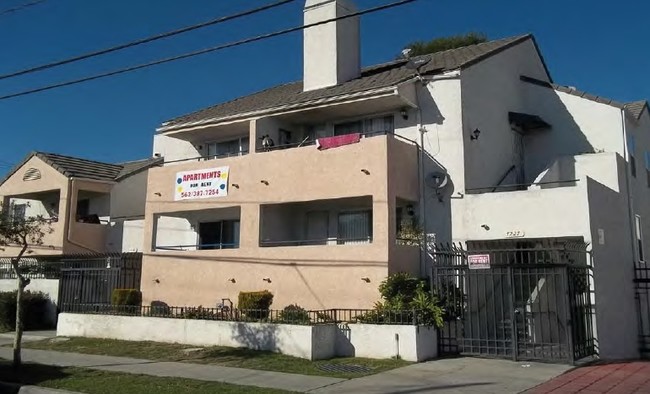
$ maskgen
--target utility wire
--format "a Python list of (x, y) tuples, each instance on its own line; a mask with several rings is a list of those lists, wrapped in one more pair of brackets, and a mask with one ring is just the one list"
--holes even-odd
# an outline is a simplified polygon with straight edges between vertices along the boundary
[[(19, 76), (45, 70), (63, 65), (72, 63), (106, 54), (152, 42), (195, 30), (251, 15), (257, 13), (264, 11), (295, 1), (296, 0), (281, 0), (270, 4), (231, 15), (221, 17), (197, 24), (148, 37), (127, 43), (87, 53), (70, 58), (57, 61), (6, 74), (0, 75), (0, 80)], [(41, 2), (46, 0), (38, 0)]]
[(191, 52), (176, 56), (113, 71), (73, 80), (2, 96), (0, 96), (0, 100), (4, 100), (36, 93), (86, 82), (150, 67), (217, 51), (274, 37), (287, 34), (304, 29), (337, 21), (380, 11), (412, 3), (419, 0), (402, 0), (396, 2), (363, 10), (340, 17), (333, 18), (310, 24), (299, 26), (257, 36), (217, 46)]
[(0, 12), (0, 16), (1, 16), (15, 12), (19, 11), (23, 9), (31, 7), (37, 5), (46, 1), (47, 0), (37, 0), (29, 3), (25, 3), (21, 5), (1, 11)]

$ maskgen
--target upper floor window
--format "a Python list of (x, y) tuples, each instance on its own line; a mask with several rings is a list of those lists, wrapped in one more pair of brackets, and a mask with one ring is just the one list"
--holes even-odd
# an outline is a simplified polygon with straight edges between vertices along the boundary
[(642, 231), (641, 218), (639, 215), (635, 215), (635, 231), (637, 246), (637, 253), (638, 261), (642, 262), (645, 261), (644, 258), (644, 249)]
[(636, 149), (635, 139), (633, 135), (628, 135), (627, 143), (628, 147), (629, 163), (630, 161), (630, 168), (632, 176), (636, 177), (636, 166), (635, 153)]
[(647, 186), (650, 187), (650, 151), (646, 151), (648, 152), (645, 152), (645, 160), (646, 172), (647, 182)]
[(26, 216), (26, 212), (27, 204), (13, 204), (11, 207), (11, 217), (14, 222), (22, 222), (25, 220)]
[(369, 118), (348, 122), (340, 123), (334, 125), (334, 135), (342, 135), (354, 133), (360, 133), (370, 135), (377, 133), (384, 133), (388, 132), (390, 133), (394, 132), (394, 119), (392, 115), (379, 117)]
[(247, 154), (249, 151), (249, 136), (241, 137), (224, 141), (214, 142), (206, 144), (207, 157), (211, 158), (235, 156)]

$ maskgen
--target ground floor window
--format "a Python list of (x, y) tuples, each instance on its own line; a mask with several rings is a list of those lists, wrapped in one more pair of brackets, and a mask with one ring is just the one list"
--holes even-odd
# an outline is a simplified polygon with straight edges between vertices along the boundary
[(372, 240), (372, 210), (361, 210), (363, 211), (343, 212), (339, 213), (338, 218), (338, 244), (348, 244), (367, 243)]

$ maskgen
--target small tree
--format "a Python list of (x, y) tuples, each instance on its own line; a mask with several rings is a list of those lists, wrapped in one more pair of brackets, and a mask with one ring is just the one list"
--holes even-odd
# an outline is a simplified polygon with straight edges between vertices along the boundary
[(49, 221), (41, 215), (27, 218), (18, 218), (11, 215), (13, 210), (11, 206), (6, 209), (0, 205), (0, 250), (5, 250), (4, 248), (10, 246), (20, 248), (18, 254), (10, 259), (11, 263), (12, 269), (17, 278), (16, 311), (16, 327), (13, 348), (13, 366), (18, 367), (21, 363), (21, 346), (23, 330), (23, 319), (22, 300), (25, 288), (29, 285), (30, 279), (25, 277), (21, 268), (25, 254), (29, 252), (29, 248), (34, 245), (42, 245), (45, 234), (53, 231), (49, 226)]
[(434, 53), (466, 46), (482, 43), (487, 41), (487, 36), (483, 33), (473, 33), (444, 37), (436, 38), (429, 41), (417, 41), (407, 44), (404, 49), (409, 48), (411, 49), (410, 56), (416, 56)]

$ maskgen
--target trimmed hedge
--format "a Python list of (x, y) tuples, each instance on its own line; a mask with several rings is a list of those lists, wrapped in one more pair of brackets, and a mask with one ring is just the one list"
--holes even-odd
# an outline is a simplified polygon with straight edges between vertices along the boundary
[(292, 304), (287, 306), (280, 312), (279, 316), (281, 321), (290, 324), (308, 324), (310, 321), (310, 317), (308, 312), (303, 308), (296, 304)]
[[(27, 290), (23, 293), (22, 303), (23, 307), (23, 326), (25, 330), (35, 330), (52, 328), (51, 324), (48, 320), (48, 306), (51, 302), (50, 297), (41, 292), (31, 292)], [(0, 330), (15, 330), (16, 320), (16, 299), (17, 291), (11, 292), (0, 292)]]
[(113, 289), (111, 297), (111, 301), (112, 305), (140, 306), (142, 299), (142, 295), (140, 291), (136, 289)]
[(245, 311), (246, 315), (253, 318), (260, 319), (268, 317), (270, 307), (273, 301), (273, 294), (265, 289), (264, 291), (246, 292), (240, 292), (238, 298), (238, 309)]

